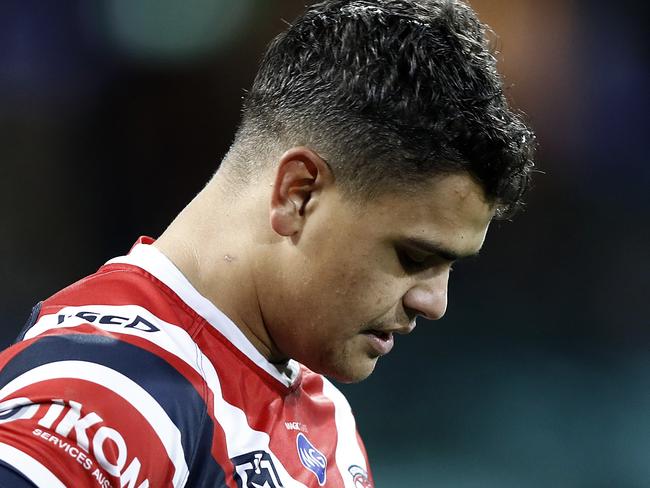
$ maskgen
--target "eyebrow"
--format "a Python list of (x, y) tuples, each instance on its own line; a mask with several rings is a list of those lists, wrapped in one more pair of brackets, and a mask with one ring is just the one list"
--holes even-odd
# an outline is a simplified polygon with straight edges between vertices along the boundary
[(467, 258), (479, 256), (479, 251), (465, 254), (458, 253), (447, 248), (446, 248), (438, 243), (419, 238), (409, 238), (404, 241), (406, 245), (428, 253), (436, 255), (447, 261), (451, 262)]

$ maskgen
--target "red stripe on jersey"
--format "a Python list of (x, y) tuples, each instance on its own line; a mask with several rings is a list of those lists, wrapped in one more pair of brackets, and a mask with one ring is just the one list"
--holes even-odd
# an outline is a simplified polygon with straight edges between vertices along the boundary
[[(16, 448), (29, 456), (46, 468), (66, 486), (72, 486), (80, 488), (97, 488), (99, 480), (107, 479), (113, 486), (119, 486), (100, 469), (97, 473), (94, 469), (99, 469), (95, 460), (74, 443), (67, 442), (62, 438), (56, 437), (40, 438), (40, 442), (35, 442), (34, 438), (43, 436), (43, 430), (24, 421), (17, 421), (10, 424), (3, 425), (0, 431), (0, 441)], [(84, 463), (90, 463), (90, 473), (85, 468)], [(5, 459), (10, 465), (12, 459)], [(29, 478), (30, 473), (23, 473)], [(56, 440), (57, 446), (51, 442)], [(61, 446), (57, 443), (61, 439)], [(83, 477), (78, 475), (84, 473)]]
[[(148, 310), (163, 321), (179, 326), (186, 330), (191, 334), (196, 326), (195, 318), (197, 314), (168, 287), (157, 278), (141, 268), (128, 264), (116, 263), (103, 266), (95, 273), (65, 288), (43, 302), (39, 316), (58, 313), (64, 307), (78, 307), (86, 305), (106, 305), (110, 306), (133, 305), (139, 306)], [(111, 292), (107, 293), (108, 288)]]

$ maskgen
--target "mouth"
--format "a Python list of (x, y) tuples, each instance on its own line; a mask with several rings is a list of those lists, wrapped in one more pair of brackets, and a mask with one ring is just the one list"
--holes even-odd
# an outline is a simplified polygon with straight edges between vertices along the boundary
[(360, 333), (365, 336), (370, 346), (378, 356), (388, 354), (393, 347), (394, 343), (393, 333), (389, 332), (385, 332), (378, 330), (370, 329)]
[(378, 330), (371, 329), (363, 332), (363, 334), (372, 335), (380, 339), (381, 340), (388, 340), (392, 335), (392, 333), (382, 331)]

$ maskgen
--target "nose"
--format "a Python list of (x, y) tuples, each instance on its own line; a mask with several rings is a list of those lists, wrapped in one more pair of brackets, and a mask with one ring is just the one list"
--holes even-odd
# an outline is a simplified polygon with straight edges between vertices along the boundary
[(443, 317), (446, 311), (448, 298), (448, 284), (449, 272), (444, 272), (428, 280), (420, 281), (407, 291), (403, 298), (403, 305), (407, 310), (410, 309), (427, 319), (432, 320), (437, 320)]

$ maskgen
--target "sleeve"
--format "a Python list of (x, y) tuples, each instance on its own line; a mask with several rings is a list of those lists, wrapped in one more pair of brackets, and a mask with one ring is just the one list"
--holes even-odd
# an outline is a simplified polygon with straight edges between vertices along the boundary
[(72, 332), (60, 330), (20, 342), (0, 354), (0, 488), (6, 485), (12, 487), (138, 488), (183, 486), (189, 474), (188, 463), (198, 434), (182, 436), (181, 430), (196, 428), (183, 418), (203, 418), (205, 406), (194, 405), (182, 389), (188, 387), (178, 380), (178, 374), (170, 364), (140, 345), (125, 342), (108, 335), (78, 327)]

